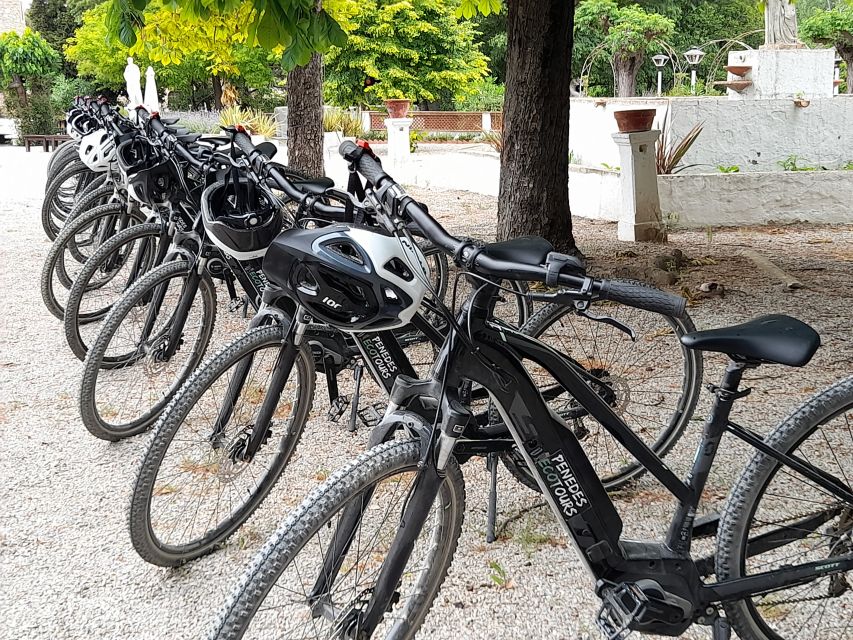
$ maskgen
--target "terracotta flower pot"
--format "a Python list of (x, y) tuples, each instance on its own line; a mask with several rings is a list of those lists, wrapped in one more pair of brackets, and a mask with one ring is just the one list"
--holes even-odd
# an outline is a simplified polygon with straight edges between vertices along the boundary
[(656, 109), (637, 109), (635, 110), (623, 110), (614, 112), (614, 116), (616, 120), (619, 131), (624, 133), (650, 131), (656, 113)]
[(384, 101), (390, 118), (405, 118), (408, 112), (411, 102), (410, 100), (402, 99), (392, 99)]

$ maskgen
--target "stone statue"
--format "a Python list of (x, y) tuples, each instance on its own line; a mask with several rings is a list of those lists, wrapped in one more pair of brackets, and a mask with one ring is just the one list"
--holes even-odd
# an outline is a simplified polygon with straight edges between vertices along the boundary
[(159, 112), (160, 108), (154, 70), (150, 65), (146, 71), (146, 83), (144, 97), (144, 105), (149, 112)]
[(793, 0), (765, 0), (765, 46), (786, 48), (787, 47), (803, 47), (798, 38), (798, 29), (796, 9)]
[(143, 104), (143, 99), (141, 83), (141, 72), (139, 68), (134, 62), (132, 57), (127, 57), (127, 65), (124, 72), (124, 77), (126, 81), (128, 98), (128, 102), (129, 108), (133, 109)]

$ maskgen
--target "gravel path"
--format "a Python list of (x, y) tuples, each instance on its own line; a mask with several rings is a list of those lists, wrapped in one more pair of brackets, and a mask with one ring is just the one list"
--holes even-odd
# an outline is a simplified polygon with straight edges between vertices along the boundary
[[(36, 283), (49, 245), (42, 232), (39, 217), (46, 154), (0, 147), (0, 220), (3, 228), (0, 272), (0, 435), (0, 638), (152, 638), (199, 638), (241, 570), (289, 508), (298, 503), (307, 489), (365, 446), (366, 429), (353, 436), (324, 421), (323, 386), (318, 380), (318, 402), (296, 458), (264, 507), (225, 549), (180, 570), (162, 570), (143, 563), (130, 547), (125, 521), (130, 481), (145, 435), (115, 445), (95, 440), (79, 424), (76, 401), (81, 366), (66, 347), (59, 322), (44, 311)], [(674, 233), (668, 248), (617, 245), (614, 225), (577, 220), (577, 239), (599, 274), (641, 262), (676, 247), (707, 264), (685, 268), (677, 286), (691, 290), (702, 281), (722, 282), (728, 291), (725, 298), (698, 301), (690, 310), (699, 328), (725, 325), (768, 312), (786, 312), (811, 322), (821, 332), (825, 344), (809, 367), (800, 371), (767, 366), (751, 374), (757, 391), (741, 403), (735, 418), (764, 432), (808, 395), (852, 370), (853, 342), (850, 331), (853, 290), (853, 227), (799, 227)], [(515, 638), (525, 636), (554, 639), (597, 637), (591, 619), (597, 607), (587, 577), (534, 493), (515, 488), (502, 469), (498, 517), (504, 533), (497, 544), (484, 545), (486, 465), (476, 460), (465, 466), (469, 508), (462, 541), (450, 574), (422, 636), (434, 638)], [(413, 190), (453, 231), (478, 235), (494, 226), (494, 199), (467, 193)], [(617, 501), (630, 535), (638, 537), (663, 533), (671, 503), (656, 483), (644, 478)], [(710, 506), (719, 506), (746, 458), (746, 448), (735, 444), (726, 447), (708, 487)], [(747, 246), (758, 250), (804, 282), (806, 289), (787, 291), (739, 254)], [(672, 466), (682, 471), (692, 456), (702, 424), (697, 421), (670, 457)], [(509, 588), (496, 587), (489, 579), (489, 562), (498, 561), (510, 580)], [(716, 381), (721, 371), (721, 358), (706, 358), (706, 379)], [(228, 333), (218, 332), (212, 351), (222, 345)], [(696, 415), (704, 415), (708, 402), (705, 394)]]

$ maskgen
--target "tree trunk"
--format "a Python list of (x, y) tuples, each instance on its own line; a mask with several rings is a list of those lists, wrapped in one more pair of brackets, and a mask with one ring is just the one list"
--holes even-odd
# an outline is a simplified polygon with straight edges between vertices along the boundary
[(614, 69), (614, 77), (616, 88), (616, 96), (625, 98), (634, 97), (636, 94), (636, 79), (643, 60), (643, 55), (626, 57), (616, 56), (613, 61)]
[(16, 91), (19, 103), (21, 107), (26, 107), (28, 104), (26, 89), (23, 80), (19, 74), (12, 74), (12, 81), (10, 84)]
[(563, 0), (507, 0), (507, 67), (497, 231), (498, 239), (503, 240), (523, 235), (540, 235), (552, 242), (559, 251), (577, 252), (572, 231), (568, 189), (569, 124), (572, 34), (574, 3)]
[(849, 47), (837, 47), (838, 55), (846, 64), (847, 71), (846, 88), (846, 93), (853, 95), (853, 46)]
[(222, 96), (223, 91), (221, 78), (218, 76), (213, 76), (212, 80), (213, 90), (213, 97), (214, 107), (217, 111), (223, 109)]
[(309, 175), (316, 176), (323, 176), (323, 120), (322, 95), (323, 73), (321, 54), (314, 54), (308, 64), (302, 67), (297, 67), (288, 73), (287, 81), (288, 131), (288, 165)]

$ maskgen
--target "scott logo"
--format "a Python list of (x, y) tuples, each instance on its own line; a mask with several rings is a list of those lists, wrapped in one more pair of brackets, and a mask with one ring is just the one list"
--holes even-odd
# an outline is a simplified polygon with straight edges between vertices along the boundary
[(324, 297), (322, 301), (325, 304), (330, 307), (334, 309), (339, 309), (342, 305), (333, 300), (328, 297)]

